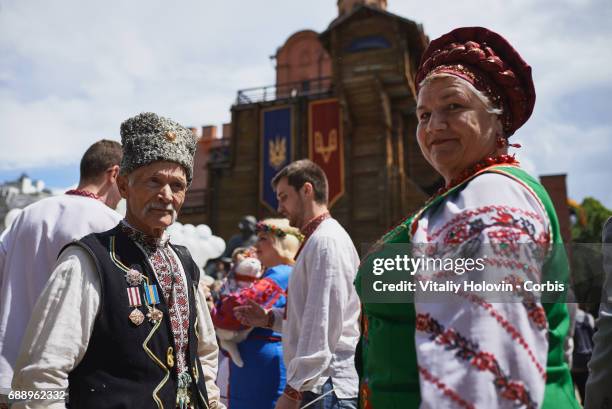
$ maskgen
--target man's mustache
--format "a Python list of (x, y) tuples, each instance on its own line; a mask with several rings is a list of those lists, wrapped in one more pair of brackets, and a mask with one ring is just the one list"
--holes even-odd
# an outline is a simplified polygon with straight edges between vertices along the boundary
[(150, 202), (152, 203), (147, 203), (144, 207), (144, 212), (145, 214), (149, 212), (149, 210), (163, 210), (170, 211), (172, 215), (172, 222), (173, 224), (176, 220), (178, 215), (178, 213), (175, 209), (172, 203), (164, 204), (157, 202)]
[(164, 204), (156, 202), (146, 203), (144, 210), (147, 212), (152, 209), (157, 210), (165, 210), (175, 212), (174, 205), (173, 207), (172, 203)]

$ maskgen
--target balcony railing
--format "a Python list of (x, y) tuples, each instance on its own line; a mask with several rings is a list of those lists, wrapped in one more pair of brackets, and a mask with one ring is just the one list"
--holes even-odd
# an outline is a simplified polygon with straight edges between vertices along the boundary
[(236, 105), (249, 104), (271, 101), (286, 98), (294, 98), (300, 96), (319, 96), (323, 94), (329, 94), (333, 92), (332, 81), (332, 77), (320, 77), (298, 82), (294, 82), (239, 90), (237, 94)]

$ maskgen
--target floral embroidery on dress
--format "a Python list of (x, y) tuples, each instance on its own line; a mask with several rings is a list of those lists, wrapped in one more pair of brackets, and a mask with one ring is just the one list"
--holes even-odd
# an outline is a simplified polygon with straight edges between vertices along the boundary
[(511, 401), (518, 405), (523, 405), (528, 409), (536, 409), (537, 405), (531, 398), (528, 388), (520, 381), (510, 379), (501, 367), (493, 354), (480, 350), (478, 343), (467, 338), (451, 328), (446, 328), (428, 314), (417, 314), (416, 330), (430, 334), (430, 339), (445, 347), (446, 350), (451, 350), (455, 351), (455, 356), (481, 371), (486, 371), (494, 375), (493, 384), (503, 398)]

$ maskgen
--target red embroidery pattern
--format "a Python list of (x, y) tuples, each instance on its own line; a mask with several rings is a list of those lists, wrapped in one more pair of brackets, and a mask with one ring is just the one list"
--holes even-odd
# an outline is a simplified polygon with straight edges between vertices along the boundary
[[(464, 298), (487, 311), (511, 337), (521, 345), (529, 356), (530, 359), (544, 379), (546, 379), (546, 371), (540, 364), (529, 346), (518, 330), (499, 313), (495, 309), (492, 304), (487, 302), (480, 296), (460, 290), (457, 295)], [(454, 273), (441, 271), (432, 276), (433, 279), (450, 278), (455, 278)], [(429, 278), (417, 276), (416, 279), (420, 281), (428, 281)], [(532, 312), (528, 309), (528, 317), (533, 320)], [(546, 323), (544, 328), (538, 327), (541, 330), (545, 330), (547, 325)], [(542, 309), (545, 321), (546, 318), (544, 310)], [(503, 280), (510, 283), (507, 277)]]
[(480, 297), (474, 294), (460, 294), (475, 304), (480, 306), (484, 309), (498, 322), (501, 327), (505, 329), (510, 336), (524, 349), (529, 356), (531, 361), (536, 367), (541, 376), (546, 380), (546, 371), (539, 363), (530, 347), (517, 329), (498, 312), (493, 307), (490, 303), (486, 302)]
[[(460, 244), (465, 242), (471, 238), (478, 237), (485, 229), (496, 228), (497, 239), (507, 243), (515, 241), (522, 235), (528, 236), (531, 243), (548, 243), (549, 239), (548, 235), (543, 233), (536, 235), (536, 227), (531, 219), (524, 217), (515, 217), (506, 211), (496, 210), (497, 217), (493, 216), (491, 222), (486, 222), (481, 218), (471, 218), (455, 224), (445, 233), (443, 240), (443, 244)], [(433, 241), (434, 237), (442, 233), (442, 228), (427, 239)]]
[(238, 306), (245, 305), (249, 299), (254, 301), (260, 305), (265, 309), (271, 308), (286, 292), (273, 280), (269, 278), (262, 278), (254, 284), (235, 293), (223, 296), (217, 303), (214, 313), (212, 315), (213, 322), (216, 327), (229, 330), (242, 330), (247, 328), (240, 323), (234, 315), (233, 311), (234, 307)]
[(301, 233), (303, 234), (304, 238), (294, 258), (296, 261), (301, 251), (306, 243), (310, 237), (323, 221), (331, 217), (330, 213), (327, 212), (315, 218), (310, 221), (301, 229)]
[(359, 406), (363, 409), (371, 409), (373, 408), (370, 400), (371, 391), (370, 391), (367, 378), (363, 380), (362, 379), (360, 390), (360, 394), (359, 394), (361, 402), (361, 406)]
[(528, 316), (539, 330), (548, 330), (548, 324), (545, 309), (535, 302), (535, 298), (532, 293), (529, 292), (524, 289), (524, 280), (521, 278), (514, 275), (509, 275), (503, 280), (513, 285), (515, 290), (523, 300), (523, 304), (528, 312)]
[(367, 317), (367, 315), (362, 312), (361, 318), (363, 323), (363, 333), (364, 341), (367, 342), (368, 342), (369, 338), (369, 321)]
[(101, 197), (98, 195), (88, 191), (79, 189), (73, 189), (66, 191), (65, 194), (70, 195), (80, 196), (87, 197), (98, 200), (101, 200)]
[(142, 246), (156, 275), (169, 311), (171, 328), (175, 344), (176, 368), (177, 374), (188, 370), (188, 366), (186, 354), (189, 341), (189, 310), (187, 290), (185, 286), (179, 265), (168, 243), (168, 237), (156, 238), (147, 235), (133, 228), (125, 223), (121, 223), (122, 230), (133, 240)]
[(523, 271), (527, 275), (534, 276), (540, 273), (539, 269), (533, 266), (523, 262), (518, 261), (514, 259), (509, 259), (488, 257), (488, 258), (484, 260), (484, 263), (489, 265), (493, 267), (502, 267), (514, 271), (519, 270)]
[(452, 400), (461, 407), (468, 409), (475, 409), (474, 405), (465, 401), (458, 393), (450, 388), (446, 385), (438, 378), (434, 376), (428, 371), (424, 367), (418, 366), (419, 372), (423, 378), (425, 380), (435, 385), (439, 389), (441, 390), (443, 394)]
[(468, 362), (474, 367), (482, 371), (490, 372), (495, 378), (493, 382), (495, 387), (503, 398), (507, 399), (519, 405), (523, 405), (528, 409), (535, 409), (539, 406), (532, 400), (527, 387), (520, 381), (511, 380), (504, 372), (500, 366), (496, 358), (491, 354), (483, 351), (479, 351), (479, 344), (466, 338), (451, 328), (447, 329), (428, 314), (417, 314), (416, 329), (419, 331), (431, 334), (430, 339), (443, 346), (448, 350), (456, 350), (455, 354), (458, 358)]
[(428, 235), (427, 240), (428, 242), (432, 242), (438, 238), (441, 234), (458, 224), (464, 225), (477, 216), (495, 212), (499, 217), (497, 221), (501, 223), (506, 220), (508, 215), (516, 215), (517, 217), (533, 219), (540, 223), (543, 227), (545, 223), (544, 219), (537, 213), (514, 207), (499, 205), (489, 205), (470, 210), (463, 211), (455, 217), (450, 220), (437, 230)]
[(156, 252), (150, 255), (149, 259), (156, 273), (166, 302), (169, 308), (171, 327), (175, 342), (177, 363), (176, 368), (178, 373), (188, 370), (186, 355), (188, 345), (189, 321), (189, 309), (187, 291), (185, 287), (177, 261), (168, 246), (162, 248), (158, 248)]

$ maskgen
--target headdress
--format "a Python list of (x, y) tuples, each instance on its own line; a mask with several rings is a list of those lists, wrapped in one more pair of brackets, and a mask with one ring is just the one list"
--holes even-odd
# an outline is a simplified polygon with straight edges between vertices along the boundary
[(418, 94), (419, 84), (429, 76), (441, 73), (453, 75), (466, 80), (488, 96), (496, 107), (502, 109), (502, 123), (506, 137), (510, 136), (525, 123), (532, 113), (535, 102), (535, 91), (531, 73), (531, 67), (524, 61), (516, 50), (501, 35), (481, 27), (462, 27), (452, 31), (431, 42), (422, 57), (415, 79)]
[(170, 119), (159, 116), (153, 113), (143, 113), (128, 119), (121, 124), (121, 138), (123, 149), (123, 156), (121, 164), (121, 173), (128, 174), (138, 168), (156, 161), (166, 161), (178, 163), (184, 168), (188, 183), (192, 181), (193, 171), (193, 160), (196, 148), (196, 141), (191, 131)]
[(256, 224), (256, 233), (262, 232), (271, 234), (277, 237), (282, 239), (288, 234), (295, 236), (300, 242), (304, 239), (304, 236), (295, 229), (296, 231), (292, 229), (288, 231), (274, 225), (268, 223), (260, 222)]

